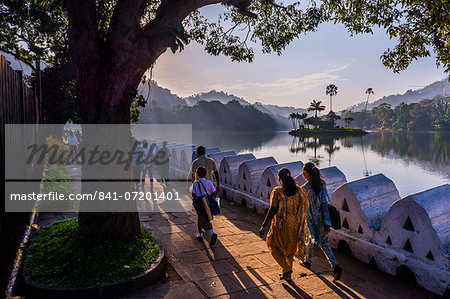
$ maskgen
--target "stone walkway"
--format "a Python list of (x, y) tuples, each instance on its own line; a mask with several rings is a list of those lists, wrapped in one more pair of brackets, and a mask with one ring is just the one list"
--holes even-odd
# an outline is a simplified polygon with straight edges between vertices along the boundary
[[(207, 241), (200, 243), (195, 238), (197, 232), (195, 212), (177, 213), (140, 213), (141, 221), (154, 230), (163, 243), (168, 261), (180, 277), (180, 280), (155, 285), (133, 292), (121, 298), (326, 298), (430, 298), (435, 296), (420, 288), (412, 286), (380, 271), (372, 269), (367, 265), (336, 251), (336, 257), (344, 270), (341, 281), (333, 283), (331, 268), (322, 253), (316, 248), (311, 271), (299, 265), (298, 260), (294, 262), (293, 282), (280, 281), (278, 274), (281, 270), (272, 257), (264, 241), (257, 233), (263, 217), (245, 208), (223, 200), (221, 208), (222, 213), (213, 220), (214, 229), (219, 237), (216, 245), (210, 248)], [(42, 226), (62, 218), (75, 217), (74, 213), (66, 214), (43, 213), (38, 222)], [(76, 178), (78, 170), (67, 167), (71, 176)], [(75, 191), (79, 192), (80, 188), (79, 183), (72, 186)], [(153, 186), (157, 190), (161, 188), (157, 183)]]
[(154, 213), (141, 214), (141, 220), (156, 232), (164, 244), (167, 258), (175, 270), (181, 277), (181, 281), (152, 286), (133, 293), (123, 298), (200, 298), (204, 297), (215, 298), (381, 298), (431, 298), (434, 294), (410, 285), (380, 271), (371, 269), (369, 266), (339, 252), (336, 253), (337, 258), (344, 270), (341, 282), (333, 283), (331, 268), (320, 250), (316, 250), (311, 271), (299, 265), (298, 260), (294, 263), (293, 283), (280, 282), (278, 274), (281, 270), (272, 257), (263, 239), (259, 237), (257, 230), (263, 220), (261, 216), (245, 208), (222, 200), (221, 214), (213, 220), (214, 229), (219, 237), (216, 245), (210, 248), (207, 241), (200, 243), (195, 238), (197, 232), (195, 212), (158, 214)]

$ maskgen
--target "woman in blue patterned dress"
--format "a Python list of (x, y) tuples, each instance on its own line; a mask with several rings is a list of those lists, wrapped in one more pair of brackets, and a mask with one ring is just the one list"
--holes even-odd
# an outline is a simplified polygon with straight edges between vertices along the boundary
[(303, 166), (303, 175), (307, 181), (301, 188), (303, 193), (304, 198), (307, 198), (309, 202), (309, 207), (306, 219), (309, 230), (306, 230), (304, 254), (303, 259), (303, 265), (307, 268), (311, 267), (313, 248), (314, 244), (321, 248), (334, 271), (333, 277), (335, 281), (340, 279), (342, 273), (342, 269), (338, 264), (330, 246), (328, 242), (328, 235), (331, 225), (331, 221), (328, 208), (328, 195), (325, 182), (321, 177), (320, 171), (313, 163), (309, 162)]

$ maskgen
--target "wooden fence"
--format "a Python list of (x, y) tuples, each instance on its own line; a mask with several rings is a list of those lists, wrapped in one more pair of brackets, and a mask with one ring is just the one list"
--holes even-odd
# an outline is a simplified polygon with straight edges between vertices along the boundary
[[(0, 165), (0, 176), (4, 185), (5, 181), (5, 124), (38, 124), (40, 112), (38, 99), (34, 96), (34, 91), (24, 83), (21, 71), (17, 71), (12, 69), (5, 57), (0, 54), (0, 144), (1, 148)], [(0, 224), (1, 274), (1, 291), (5, 288), (11, 267), (19, 241), (27, 224), (29, 217), (29, 213), (4, 213), (5, 192), (2, 188), (1, 195), (0, 209), (2, 212), (0, 218)], [(9, 138), (8, 143), (21, 144), (22, 135), (15, 138)], [(35, 188), (36, 183), (23, 182), (29, 188)], [(24, 149), (18, 148), (18, 154)], [(27, 169), (22, 171), (26, 173)]]

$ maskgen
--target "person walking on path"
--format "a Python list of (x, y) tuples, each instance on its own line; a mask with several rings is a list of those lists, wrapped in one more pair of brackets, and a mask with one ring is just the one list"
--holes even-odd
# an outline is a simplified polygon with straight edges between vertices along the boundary
[(142, 163), (140, 164), (141, 168), (140, 182), (141, 186), (144, 186), (146, 178), (147, 173), (148, 173), (149, 179), (151, 186), (153, 183), (153, 164), (154, 156), (153, 152), (154, 146), (149, 147), (149, 146), (148, 142), (144, 140), (142, 144), (143, 146)]
[(309, 162), (303, 166), (303, 175), (307, 181), (301, 188), (303, 195), (309, 202), (309, 207), (306, 219), (307, 219), (308, 230), (306, 230), (304, 248), (303, 264), (307, 269), (311, 268), (313, 249), (314, 244), (321, 248), (327, 259), (334, 271), (333, 280), (335, 281), (340, 279), (342, 272), (342, 268), (339, 266), (328, 241), (328, 236), (331, 225), (331, 221), (328, 206), (328, 195), (325, 182), (321, 176), (320, 171), (313, 163)]
[(193, 182), (191, 190), (193, 199), (193, 204), (198, 216), (198, 229), (199, 233), (196, 239), (201, 242), (203, 241), (203, 229), (210, 231), (211, 237), (209, 245), (212, 246), (216, 243), (217, 239), (217, 234), (215, 234), (211, 223), (212, 218), (211, 213), (209, 202), (209, 198), (215, 198), (217, 192), (216, 189), (211, 181), (205, 178), (207, 172), (205, 167), (198, 167), (195, 174), (199, 177), (197, 181)]
[(158, 151), (156, 155), (157, 159), (157, 166), (159, 173), (161, 177), (161, 183), (165, 183), (170, 180), (169, 179), (169, 164), (171, 156), (170, 150), (167, 147), (167, 141), (162, 142), (162, 146)]
[(204, 167), (206, 170), (206, 174), (205, 178), (210, 181), (212, 181), (213, 175), (216, 183), (215, 189), (216, 188), (218, 195), (220, 192), (219, 179), (219, 175), (215, 161), (205, 155), (206, 150), (204, 146), (198, 146), (196, 151), (197, 157), (192, 163), (190, 170), (188, 174), (188, 181), (195, 181), (199, 179), (196, 175), (196, 170), (200, 167)]
[(300, 236), (304, 234), (306, 215), (308, 208), (308, 202), (302, 195), (300, 188), (295, 182), (287, 168), (283, 168), (278, 171), (278, 178), (281, 185), (274, 188), (270, 197), (270, 208), (259, 231), (260, 235), (264, 236), (266, 226), (271, 222), (270, 228), (266, 238), (267, 245), (273, 257), (282, 268), (283, 273), (280, 274), (280, 280), (284, 279), (291, 282), (292, 267), (294, 255), (297, 251)]

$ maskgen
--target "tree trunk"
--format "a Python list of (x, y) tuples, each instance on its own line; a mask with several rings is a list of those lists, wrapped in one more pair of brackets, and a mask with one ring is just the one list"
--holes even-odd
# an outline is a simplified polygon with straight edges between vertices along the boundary
[[(148, 66), (141, 62), (133, 61), (121, 67), (116, 62), (117, 56), (105, 55), (97, 62), (97, 66), (91, 65), (79, 69), (77, 76), (79, 95), (79, 111), (82, 124), (97, 124), (97, 127), (82, 125), (83, 141), (82, 147), (88, 152), (98, 146), (104, 150), (110, 150), (120, 149), (128, 153), (131, 148), (131, 131), (112, 124), (130, 124), (130, 106), (142, 77)], [(140, 231), (140, 222), (138, 213), (134, 202), (123, 200), (119, 203), (114, 203), (116, 207), (121, 204), (121, 208), (106, 212), (97, 212), (108, 210), (108, 206), (104, 203), (81, 202), (78, 222), (81, 231), (92, 233), (112, 232), (123, 238), (139, 235)], [(114, 165), (104, 168), (94, 165), (88, 165), (82, 164), (82, 194), (93, 194), (103, 192), (108, 195), (116, 191), (118, 195), (133, 191), (133, 186), (131, 170), (125, 171), (122, 166)], [(114, 180), (121, 181), (114, 184)], [(94, 183), (92, 179), (99, 180)], [(103, 127), (102, 124), (109, 124)]]
[[(190, 13), (204, 6), (221, 2), (217, 0), (188, 1), (164, 1), (165, 5), (159, 7), (153, 20), (143, 28), (140, 24), (141, 17), (148, 2), (143, 0), (129, 1), (117, 1), (106, 37), (101, 37), (98, 29), (95, 0), (67, 0), (69, 25), (68, 32), (69, 46), (75, 71), (79, 100), (79, 113), (83, 124), (130, 124), (130, 107), (143, 74), (167, 48), (174, 44), (176, 38), (174, 31), (179, 23)], [(123, 237), (133, 236), (139, 234), (139, 217), (135, 206), (133, 212), (112, 212), (108, 213), (88, 212), (92, 203), (83, 203), (78, 218), (80, 230), (94, 232), (112, 231)], [(83, 165), (82, 170), (82, 192), (91, 193), (95, 191), (114, 191), (116, 186), (110, 182), (118, 178), (128, 178), (128, 189), (132, 189), (131, 170), (126, 171), (121, 167), (113, 167), (109, 169)], [(83, 125), (83, 147), (92, 148), (97, 145), (122, 149), (131, 149), (131, 132), (110, 125), (102, 127), (100, 132)], [(107, 182), (88, 183), (84, 180), (93, 177)], [(131, 206), (125, 201), (124, 210), (130, 211)]]

